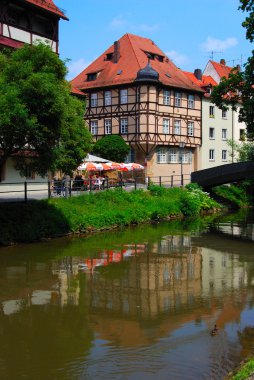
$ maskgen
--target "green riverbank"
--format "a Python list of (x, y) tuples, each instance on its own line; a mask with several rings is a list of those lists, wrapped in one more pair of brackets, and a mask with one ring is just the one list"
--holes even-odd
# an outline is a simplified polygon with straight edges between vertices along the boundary
[(234, 372), (229, 374), (229, 376), (224, 380), (253, 380), (254, 378), (254, 356), (250, 357), (240, 364), (239, 368), (235, 371)]
[(208, 194), (193, 185), (186, 188), (173, 188), (167, 189), (156, 186), (151, 186), (148, 191), (140, 190), (129, 192), (119, 189), (87, 194), (66, 199), (62, 198), (24, 203), (0, 203), (0, 245), (7, 245), (26, 242), (34, 242), (49, 238), (70, 234), (87, 233), (95, 231), (142, 223), (153, 222), (161, 220), (193, 216), (198, 216), (203, 212), (214, 211), (222, 208), (219, 204), (210, 198)]

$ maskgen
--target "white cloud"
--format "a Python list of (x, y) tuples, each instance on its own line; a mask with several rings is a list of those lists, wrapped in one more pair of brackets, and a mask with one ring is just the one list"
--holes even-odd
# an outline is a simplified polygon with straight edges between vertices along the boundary
[(169, 58), (169, 59), (173, 61), (175, 65), (180, 66), (188, 62), (188, 57), (182, 54), (181, 54), (174, 50), (170, 50), (172, 51), (166, 52), (166, 54)]
[(207, 38), (206, 42), (202, 43), (201, 46), (203, 50), (208, 52), (211, 51), (223, 51), (228, 49), (238, 44), (238, 42), (236, 38), (232, 37), (226, 38), (225, 40), (221, 40), (211, 37), (207, 37)]
[(140, 30), (147, 32), (152, 32), (158, 29), (159, 29), (159, 25), (157, 24), (153, 25), (141, 24), (139, 27)]
[(114, 18), (110, 24), (111, 27), (113, 28), (117, 28), (121, 27), (127, 23), (127, 22), (122, 16), (118, 16)]
[(86, 62), (82, 57), (81, 59), (71, 62), (68, 65), (67, 63), (68, 71), (67, 79), (73, 78), (82, 72), (91, 62)]

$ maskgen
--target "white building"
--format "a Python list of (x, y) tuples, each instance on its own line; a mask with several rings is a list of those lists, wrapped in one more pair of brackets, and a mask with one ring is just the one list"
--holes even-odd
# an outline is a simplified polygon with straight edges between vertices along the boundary
[(226, 111), (222, 111), (211, 102), (210, 95), (212, 91), (212, 87), (218, 85), (220, 78), (224, 76), (227, 77), (232, 68), (227, 67), (222, 63), (219, 64), (213, 61), (209, 61), (203, 74), (200, 69), (196, 69), (193, 73), (185, 72), (189, 79), (205, 91), (202, 101), (202, 144), (200, 148), (200, 154), (199, 169), (205, 169), (234, 162), (235, 160), (235, 152), (232, 151), (232, 147), (228, 144), (228, 140), (233, 140), (237, 142), (241, 141), (245, 134), (246, 127), (244, 123), (240, 123), (238, 120), (240, 104), (237, 111), (233, 111), (231, 107)]

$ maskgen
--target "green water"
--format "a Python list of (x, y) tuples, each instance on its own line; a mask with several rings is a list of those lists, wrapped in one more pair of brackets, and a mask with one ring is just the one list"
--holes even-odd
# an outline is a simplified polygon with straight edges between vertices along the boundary
[[(0, 380), (49, 380), (132, 379), (147, 380), (156, 378), (160, 380), (177, 379), (221, 379), (254, 349), (254, 232), (253, 215), (243, 213), (226, 217), (211, 217), (193, 221), (163, 223), (138, 227), (80, 238), (58, 239), (43, 243), (10, 247), (0, 249)], [(210, 332), (216, 322), (219, 329), (217, 336), (211, 336)]]

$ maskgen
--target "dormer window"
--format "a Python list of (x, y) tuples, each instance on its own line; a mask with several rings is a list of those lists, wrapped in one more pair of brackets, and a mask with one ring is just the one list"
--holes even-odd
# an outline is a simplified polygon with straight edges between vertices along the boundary
[(97, 73), (91, 73), (87, 74), (87, 81), (93, 81), (97, 79)]
[(159, 62), (163, 62), (164, 60), (164, 56), (158, 55), (155, 57), (157, 58)]
[(107, 53), (105, 59), (105, 61), (111, 61), (113, 58), (113, 52), (109, 53)]

